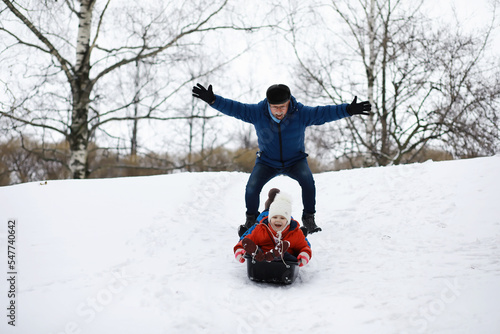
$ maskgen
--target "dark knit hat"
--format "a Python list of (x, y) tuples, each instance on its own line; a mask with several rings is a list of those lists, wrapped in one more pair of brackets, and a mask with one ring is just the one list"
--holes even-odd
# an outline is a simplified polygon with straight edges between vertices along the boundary
[(271, 203), (274, 201), (276, 194), (280, 192), (280, 190), (276, 188), (271, 188), (268, 194), (268, 198), (266, 202), (265, 203), (265, 210), (269, 210)]
[(283, 84), (276, 84), (269, 87), (266, 93), (266, 96), (269, 104), (283, 104), (287, 102), (291, 97), (291, 93), (289, 87)]

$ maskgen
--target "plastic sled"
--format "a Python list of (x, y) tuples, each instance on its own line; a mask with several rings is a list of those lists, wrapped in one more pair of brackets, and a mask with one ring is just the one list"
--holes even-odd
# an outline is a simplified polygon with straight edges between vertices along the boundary
[(289, 284), (293, 283), (298, 275), (299, 271), (298, 261), (286, 260), (284, 262), (280, 259), (276, 259), (270, 262), (264, 261), (255, 261), (250, 255), (246, 254), (243, 256), (246, 260), (248, 278), (253, 281), (259, 282), (283, 284)]

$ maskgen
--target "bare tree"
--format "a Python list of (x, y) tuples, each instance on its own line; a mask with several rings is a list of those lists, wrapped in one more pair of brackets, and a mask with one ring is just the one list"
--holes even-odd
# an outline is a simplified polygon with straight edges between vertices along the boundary
[[(249, 31), (257, 27), (237, 26), (227, 20), (228, 15), (223, 15), (229, 1), (197, 1), (175, 2), (140, 1), (141, 4), (91, 0), (79, 0), (28, 2), (1, 0), (5, 7), (0, 10), (0, 33), (3, 37), (1, 52), (4, 69), (11, 69), (9, 80), (3, 82), (4, 96), (0, 115), (20, 131), (65, 138), (69, 144), (71, 154), (67, 166), (74, 178), (84, 178), (89, 174), (88, 157), (89, 143), (99, 132), (112, 138), (112, 128), (118, 123), (133, 122), (131, 150), (137, 152), (137, 121), (144, 119), (160, 121), (187, 118), (182, 115), (171, 115), (167, 104), (186, 84), (207, 73), (197, 73), (190, 77), (182, 77), (177, 70), (181, 61), (187, 61), (199, 51), (209, 33), (224, 29)], [(156, 77), (162, 76), (154, 88), (148, 87), (152, 80), (141, 83), (138, 76), (140, 64), (149, 61)], [(124, 94), (117, 82), (125, 82), (130, 88), (130, 94)], [(227, 62), (229, 56), (216, 61), (209, 72)], [(133, 113), (126, 113), (132, 107)]]
[[(319, 146), (350, 158), (363, 156), (361, 166), (397, 164), (409, 161), (420, 152), (434, 144), (444, 148), (457, 155), (493, 154), (498, 148), (498, 108), (500, 92), (498, 64), (489, 63), (485, 56), (491, 31), (495, 25), (493, 12), (491, 24), (477, 36), (455, 31), (439, 22), (432, 21), (423, 14), (421, 8), (423, 1), (412, 2), (368, 0), (356, 2), (348, 1), (326, 1), (312, 8), (323, 21), (326, 42), (323, 49), (315, 48), (314, 53), (302, 39), (297, 19), (291, 19), (292, 30), (288, 37), (295, 50), (300, 66), (298, 71), (300, 80), (307, 83), (305, 93), (312, 98), (319, 98), (328, 101), (349, 103), (353, 95), (366, 96), (375, 108), (371, 117), (350, 119), (345, 123), (337, 122), (317, 131), (316, 136)], [(330, 22), (341, 22), (331, 28)], [(352, 165), (360, 165), (359, 160)]]

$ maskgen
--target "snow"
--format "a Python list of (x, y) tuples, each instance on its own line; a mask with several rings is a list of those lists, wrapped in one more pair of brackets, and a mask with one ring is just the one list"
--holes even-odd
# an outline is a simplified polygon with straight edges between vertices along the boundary
[[(237, 241), (237, 227), (244, 219), (244, 191), (248, 173), (183, 173), (160, 176), (95, 180), (72, 180), (37, 182), (0, 188), (0, 246), (5, 278), (0, 279), (1, 333), (278, 333), (500, 333), (500, 176), (500, 156), (486, 158), (363, 169), (317, 174), (317, 222), (324, 230), (309, 237), (313, 250), (313, 258), (292, 285), (285, 286), (254, 283), (246, 277), (246, 267), (234, 259), (232, 248)], [(17, 221), (16, 245), (17, 273), (15, 327), (8, 325), (8, 290), (7, 247), (9, 218)], [(262, 206), (270, 187), (277, 187), (292, 195), (294, 203), (293, 215), (298, 218), (301, 212), (300, 188), (294, 180), (281, 176), (266, 184), (261, 197)]]

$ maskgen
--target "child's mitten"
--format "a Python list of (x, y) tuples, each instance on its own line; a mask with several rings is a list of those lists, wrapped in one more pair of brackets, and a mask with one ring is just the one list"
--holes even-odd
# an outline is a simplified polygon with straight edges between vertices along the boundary
[(246, 252), (244, 251), (246, 250), (239, 248), (241, 249), (236, 250), (235, 255), (236, 260), (240, 262), (240, 263), (244, 263), (245, 261), (244, 257), (243, 257)]
[(298, 255), (297, 259), (299, 262), (299, 267), (301, 267), (305, 265), (309, 262), (310, 258), (310, 257), (306, 252), (302, 252)]

